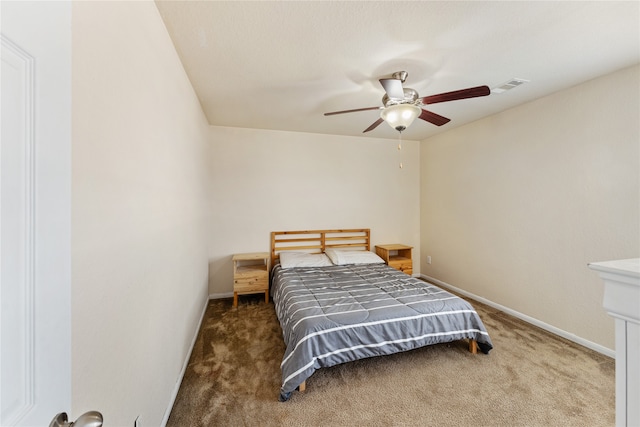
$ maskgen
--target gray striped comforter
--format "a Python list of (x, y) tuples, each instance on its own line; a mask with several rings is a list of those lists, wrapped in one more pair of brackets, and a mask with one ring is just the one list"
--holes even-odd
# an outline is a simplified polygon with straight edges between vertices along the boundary
[(282, 373), (281, 401), (288, 400), (292, 392), (317, 369), (372, 356), (385, 355), (433, 344), (465, 339), (475, 339), (483, 352), (487, 354), (493, 345), (479, 316), (468, 302), (435, 286), (409, 276), (384, 264), (369, 264), (306, 268), (282, 269), (279, 265), (274, 268), (271, 291), (276, 311), (283, 333), (286, 349), (281, 365)]

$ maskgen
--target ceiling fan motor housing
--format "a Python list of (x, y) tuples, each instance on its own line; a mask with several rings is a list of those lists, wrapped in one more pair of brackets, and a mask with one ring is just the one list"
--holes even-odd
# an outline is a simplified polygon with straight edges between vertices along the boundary
[(413, 104), (417, 105), (418, 97), (419, 97), (418, 92), (413, 89), (409, 88), (403, 88), (404, 95), (404, 99), (400, 100), (392, 98), (390, 98), (386, 92), (382, 98), (382, 102), (385, 107), (392, 105), (407, 103)]

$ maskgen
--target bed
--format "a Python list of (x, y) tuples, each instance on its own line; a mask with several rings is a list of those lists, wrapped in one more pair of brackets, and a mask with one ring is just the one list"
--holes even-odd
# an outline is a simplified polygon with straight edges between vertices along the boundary
[(286, 401), (296, 389), (304, 392), (307, 379), (318, 369), (369, 357), (392, 354), (434, 344), (468, 339), (470, 352), (476, 353), (478, 348), (486, 355), (493, 347), (488, 333), (476, 311), (468, 302), (434, 285), (412, 277), (387, 265), (370, 250), (370, 229), (345, 229), (341, 230), (312, 230), (271, 232), (271, 255), (274, 266), (271, 276), (271, 293), (282, 330), (286, 348), (281, 365), (282, 381), (279, 400)]

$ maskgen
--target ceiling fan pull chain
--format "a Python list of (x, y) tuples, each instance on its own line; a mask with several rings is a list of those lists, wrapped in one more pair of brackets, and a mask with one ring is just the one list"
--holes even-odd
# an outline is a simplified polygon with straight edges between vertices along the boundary
[(403, 133), (399, 132), (399, 141), (397, 149), (398, 149), (399, 153), (400, 162), (399, 163), (399, 168), (402, 169), (403, 167), (401, 151), (402, 149), (402, 134)]

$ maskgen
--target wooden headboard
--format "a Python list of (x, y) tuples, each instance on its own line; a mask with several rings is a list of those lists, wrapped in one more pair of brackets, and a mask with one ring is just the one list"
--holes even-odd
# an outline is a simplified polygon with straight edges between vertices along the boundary
[(320, 253), (324, 252), (326, 248), (346, 248), (353, 249), (370, 250), (370, 229), (341, 229), (337, 230), (313, 230), (283, 231), (271, 232), (271, 258), (272, 266), (279, 258), (279, 253), (285, 251), (295, 251), (313, 253)]

